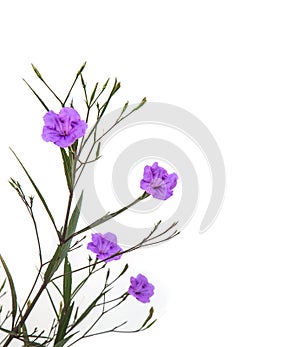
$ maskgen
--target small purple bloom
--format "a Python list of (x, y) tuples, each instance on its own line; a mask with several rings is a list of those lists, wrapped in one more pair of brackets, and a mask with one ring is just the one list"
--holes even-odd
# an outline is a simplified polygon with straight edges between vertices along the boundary
[(108, 258), (110, 259), (105, 260), (103, 261), (108, 262), (109, 262), (113, 260), (117, 260), (121, 258), (121, 254), (115, 256), (111, 258), (108, 257), (110, 257), (115, 254), (119, 252), (122, 252), (122, 248), (118, 246), (117, 242), (117, 238), (115, 234), (109, 232), (104, 234), (98, 233), (92, 234), (92, 242), (88, 243), (87, 248), (89, 250), (95, 253), (98, 259), (101, 260)]
[(43, 118), (45, 124), (43, 128), (42, 137), (46, 142), (52, 142), (60, 147), (67, 147), (73, 144), (76, 140), (84, 135), (86, 131), (87, 127), (87, 123), (79, 118), (81, 117), (76, 110), (68, 107), (65, 107), (60, 110), (59, 115), (52, 111), (47, 112)]
[(154, 295), (154, 288), (155, 288), (152, 284), (148, 282), (148, 280), (144, 275), (140, 274), (138, 274), (136, 278), (132, 277), (130, 279), (131, 284), (128, 290), (128, 293), (133, 296), (138, 300), (143, 303), (151, 302), (150, 301), (150, 297)]
[(163, 200), (167, 199), (173, 195), (173, 191), (172, 189), (176, 186), (178, 177), (176, 173), (168, 174), (166, 170), (159, 166), (156, 161), (152, 166), (145, 165), (143, 178), (140, 183), (140, 188), (145, 190), (146, 192), (150, 194), (155, 198)]

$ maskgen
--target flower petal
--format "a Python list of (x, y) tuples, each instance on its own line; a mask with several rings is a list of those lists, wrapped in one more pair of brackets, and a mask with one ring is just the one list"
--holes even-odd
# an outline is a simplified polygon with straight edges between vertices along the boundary
[(59, 115), (52, 111), (47, 112), (44, 116), (44, 123), (45, 123), (42, 134), (43, 139), (48, 142), (52, 142), (60, 147), (68, 147), (72, 145), (76, 140), (84, 135), (86, 131), (87, 127), (87, 123), (79, 118), (81, 117), (76, 110), (68, 107), (65, 107), (60, 110)]
[(118, 254), (114, 256), (113, 257), (114, 254), (122, 252), (122, 248), (117, 244), (117, 236), (112, 233), (107, 233), (103, 235), (99, 233), (94, 233), (96, 234), (92, 234), (92, 242), (88, 243), (87, 248), (89, 250), (96, 254), (96, 257), (100, 260), (104, 260), (104, 262), (108, 262), (114, 260), (120, 259), (122, 255), (123, 254)]
[(49, 126), (44, 126), (42, 133), (42, 137), (44, 141), (49, 142), (55, 142), (60, 140), (60, 136), (58, 132), (55, 130), (48, 127)]
[(105, 239), (114, 243), (117, 243), (117, 239), (116, 235), (110, 232), (106, 232), (108, 233), (103, 234), (103, 236)]
[(144, 168), (144, 173), (143, 178), (140, 182), (140, 188), (144, 190), (149, 194), (150, 194), (155, 198), (162, 200), (166, 200), (173, 195), (172, 189), (177, 185), (177, 181), (178, 177), (176, 173), (169, 174), (166, 170), (158, 165), (158, 162), (154, 162), (151, 167), (147, 165)]
[(150, 182), (153, 180), (152, 168), (151, 167), (147, 165), (147, 166), (144, 167), (144, 171), (143, 178), (144, 181), (149, 183)]
[(128, 289), (128, 293), (133, 296), (138, 300), (143, 303), (151, 302), (150, 301), (150, 297), (154, 295), (154, 291), (155, 287), (150, 283), (149, 283), (147, 278), (143, 275), (142, 274), (138, 274), (136, 278), (132, 277), (130, 279), (131, 286)]

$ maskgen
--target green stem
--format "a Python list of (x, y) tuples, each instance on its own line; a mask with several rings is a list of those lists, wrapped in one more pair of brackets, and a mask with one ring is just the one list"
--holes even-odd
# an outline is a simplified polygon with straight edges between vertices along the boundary
[(65, 240), (67, 231), (69, 218), (70, 214), (72, 201), (73, 197), (73, 190), (71, 190), (68, 201), (66, 217), (65, 220), (62, 234), (61, 239), (61, 243), (63, 243), (68, 240)]

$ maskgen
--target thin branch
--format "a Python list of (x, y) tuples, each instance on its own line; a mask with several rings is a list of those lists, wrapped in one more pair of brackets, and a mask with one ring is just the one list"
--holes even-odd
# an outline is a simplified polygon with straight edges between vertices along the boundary
[[(118, 252), (104, 259), (97, 261), (96, 261), (92, 264), (91, 264), (72, 270), (72, 274), (73, 273), (79, 272), (85, 269), (89, 269), (94, 267), (102, 263), (106, 263), (109, 259), (113, 258), (118, 255), (123, 255), (138, 249), (141, 248), (147, 247), (151, 245), (161, 243), (169, 240), (180, 234), (180, 232), (176, 230), (169, 236), (168, 236), (164, 239), (159, 241), (153, 242), (152, 241), (158, 237), (162, 236), (167, 233), (170, 229), (176, 226), (178, 222), (176, 222), (172, 223), (170, 227), (169, 227), (158, 235), (156, 236), (151, 237), (158, 228), (161, 222), (160, 220), (153, 228), (149, 234), (139, 242), (135, 245), (121, 252)], [(54, 281), (62, 277), (63, 277), (63, 275), (59, 275), (51, 279)]]
[(85, 62), (77, 73), (75, 78), (70, 88), (64, 101), (62, 106), (64, 107), (76, 83), (78, 78), (81, 74), (86, 65), (86, 62)]
[(82, 233), (99, 225), (104, 223), (118, 215), (125, 211), (139, 202), (143, 200), (148, 197), (149, 197), (149, 194), (145, 192), (142, 195), (132, 202), (119, 210), (112, 213), (108, 213), (86, 227), (76, 232), (75, 232), (66, 239), (65, 242), (66, 242), (70, 240), (74, 237), (77, 236)]
[(46, 87), (60, 103), (63, 108), (64, 106), (64, 104), (54, 91), (52, 89), (45, 81), (40, 73), (37, 69), (33, 64), (31, 64), (33, 69), (37, 76), (43, 83)]
[(15, 189), (22, 201), (25, 205), (28, 212), (32, 220), (34, 227), (36, 237), (38, 246), (38, 249), (40, 264), (41, 267), (43, 263), (42, 255), (41, 246), (38, 229), (36, 220), (33, 211), (33, 197), (29, 197), (29, 202), (28, 202), (26, 197), (19, 182), (11, 178), (9, 182), (11, 186)]
[[(133, 113), (143, 106), (147, 101), (148, 100), (144, 97), (140, 103), (127, 114), (126, 115), (122, 117), (122, 116), (124, 112), (127, 108), (126, 103), (125, 106), (124, 106), (120, 115), (112, 126), (109, 127), (98, 139), (94, 139), (93, 143), (85, 160), (87, 162), (88, 162), (92, 152), (94, 149), (95, 145), (100, 143), (101, 139), (107, 134), (116, 126), (122, 121), (128, 117)], [(81, 142), (81, 146), (78, 155), (80, 155), (84, 146), (89, 138), (93, 132), (96, 133), (96, 130), (99, 122), (110, 100), (110, 98), (114, 95), (112, 94), (107, 101), (107, 104), (105, 107), (97, 118), (97, 120), (94, 126), (85, 140)], [(75, 182), (74, 187), (76, 186), (83, 172), (85, 166), (84, 164)], [(77, 171), (76, 167), (74, 171)]]
[(31, 303), (27, 308), (19, 323), (17, 324), (13, 330), (13, 333), (10, 333), (6, 341), (3, 345), (2, 347), (8, 347), (11, 341), (16, 337), (15, 334), (17, 334), (27, 319), (28, 317), (44, 290), (47, 286), (48, 282), (46, 281), (44, 282), (43, 282), (39, 290)]
[[(102, 105), (100, 109), (98, 109), (98, 114), (96, 122), (87, 136), (82, 138), (79, 150), (78, 155), (79, 157), (84, 147), (91, 136), (96, 130), (99, 123), (103, 115), (106, 110), (109, 103), (114, 94), (117, 92), (120, 87), (120, 83), (115, 78), (114, 84), (106, 102)], [(87, 100), (87, 109), (88, 107), (87, 119), (88, 121), (88, 116), (91, 108), (100, 96), (106, 87), (108, 85), (106, 84), (100, 93), (91, 105), (89, 105)], [(74, 187), (76, 186), (81, 176), (85, 166), (84, 164), (75, 182)], [(91, 147), (91, 148), (85, 161), (89, 161), (89, 158), (93, 150), (94, 146), (94, 143)], [(85, 87), (85, 84), (83, 84), (86, 97), (86, 101), (87, 99), (86, 91)], [(76, 170), (76, 165), (75, 167), (75, 172)]]
[(11, 151), (21, 166), (23, 170), (33, 186), (41, 201), (52, 223), (54, 227), (56, 232), (59, 239), (60, 241), (60, 236), (59, 231), (56, 225), (55, 221), (47, 204), (43, 196), (35, 183), (29, 174), (25, 167), (16, 154), (12, 149), (11, 147), (10, 149)]

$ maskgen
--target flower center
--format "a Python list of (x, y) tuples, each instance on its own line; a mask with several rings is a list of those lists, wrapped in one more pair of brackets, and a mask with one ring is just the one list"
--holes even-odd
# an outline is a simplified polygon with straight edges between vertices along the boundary
[(72, 131), (71, 121), (68, 117), (64, 117), (63, 119), (62, 117), (59, 119), (58, 126), (60, 134), (60, 135), (65, 137), (69, 135), (70, 135), (71, 129)]
[(164, 181), (160, 178), (155, 178), (150, 184), (151, 188), (156, 189), (160, 188), (164, 183)]

